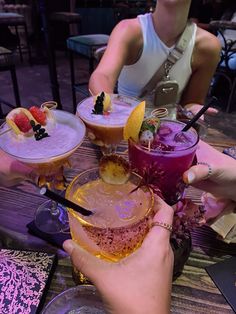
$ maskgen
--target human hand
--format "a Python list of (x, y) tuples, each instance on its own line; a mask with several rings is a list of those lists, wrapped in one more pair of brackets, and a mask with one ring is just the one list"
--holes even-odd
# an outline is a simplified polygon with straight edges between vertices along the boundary
[[(189, 104), (185, 106), (185, 110), (186, 109), (191, 112), (192, 112), (193, 115), (196, 115), (199, 110), (200, 112), (200, 109), (204, 106), (197, 104)], [(209, 107), (206, 111), (206, 113), (210, 114), (214, 114), (218, 113), (218, 110), (212, 107)], [(204, 115), (203, 115), (199, 118), (202, 120), (204, 120)]]
[[(74, 265), (87, 277), (95, 284), (101, 295), (108, 313), (117, 314), (129, 313), (130, 314), (142, 314), (147, 313), (152, 314), (163, 313), (169, 313), (170, 309), (170, 300), (173, 266), (173, 253), (169, 242), (170, 236), (170, 232), (164, 228), (159, 226), (154, 226), (149, 232), (140, 248), (132, 254), (116, 263), (104, 261), (92, 255), (71, 240), (64, 241), (63, 246), (70, 256)], [(157, 212), (153, 221), (165, 222), (172, 225), (173, 217), (173, 209), (157, 196), (155, 205)]]
[(211, 146), (204, 142), (200, 140), (199, 146), (196, 153), (197, 157), (198, 163), (206, 163), (204, 164), (198, 164), (192, 167), (183, 174), (183, 179), (185, 183), (210, 193), (218, 197), (221, 197), (235, 201), (236, 201), (236, 160), (218, 151)]
[(33, 182), (37, 182), (37, 175), (33, 172), (32, 168), (31, 168), (20, 162), (16, 160), (2, 151), (1, 149), (0, 152), (0, 184), (4, 186), (12, 186), (17, 184), (24, 180), (29, 180)]

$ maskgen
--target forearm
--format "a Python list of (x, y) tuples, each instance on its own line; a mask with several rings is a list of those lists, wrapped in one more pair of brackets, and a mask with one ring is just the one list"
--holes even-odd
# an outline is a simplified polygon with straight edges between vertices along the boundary
[(96, 70), (91, 76), (89, 82), (89, 89), (92, 94), (95, 95), (103, 91), (107, 93), (113, 93), (115, 87), (115, 83), (110, 80), (109, 77), (101, 73), (97, 73)]

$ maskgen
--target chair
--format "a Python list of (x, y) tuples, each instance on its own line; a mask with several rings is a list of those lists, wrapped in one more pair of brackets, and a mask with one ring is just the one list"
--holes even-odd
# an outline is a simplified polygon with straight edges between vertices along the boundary
[[(16, 107), (20, 107), (21, 105), (20, 99), (19, 92), (18, 84), (16, 75), (15, 66), (13, 58), (13, 52), (3, 47), (0, 47), (0, 71), (10, 71), (12, 80), (13, 88), (15, 99)], [(14, 106), (4, 100), (0, 98), (0, 117), (3, 118), (4, 116), (3, 114), (2, 105), (6, 106), (12, 109), (15, 108)]]
[(16, 34), (18, 43), (18, 48), (21, 61), (23, 61), (22, 48), (20, 43), (20, 39), (19, 34), (18, 27), (23, 27), (26, 39), (26, 43), (27, 47), (29, 61), (30, 65), (32, 60), (31, 57), (31, 50), (29, 42), (29, 38), (28, 34), (27, 25), (24, 16), (20, 14), (11, 12), (0, 12), (0, 25), (5, 25), (10, 27), (14, 27), (15, 29)]
[(85, 92), (81, 85), (87, 85), (87, 82), (83, 83), (75, 83), (74, 62), (74, 55), (75, 53), (83, 56), (88, 59), (89, 63), (89, 74), (91, 75), (94, 69), (94, 61), (96, 60), (95, 56), (95, 52), (99, 47), (103, 47), (107, 45), (109, 37), (109, 35), (101, 34), (89, 34), (91, 35), (86, 35), (74, 36), (67, 39), (67, 47), (69, 51), (70, 66), (71, 80), (72, 95), (74, 110), (76, 113), (76, 91), (79, 91), (88, 97), (89, 93), (87, 89)]
[[(236, 97), (236, 68), (234, 69), (230, 67), (230, 61), (234, 54), (236, 59), (236, 40), (227, 41), (224, 36), (224, 30), (229, 29), (236, 31), (236, 22), (220, 20), (218, 21), (210, 21), (210, 27), (218, 33), (222, 38), (224, 44), (222, 48), (220, 61), (216, 70), (213, 81), (217, 81), (218, 79), (223, 78), (227, 82), (229, 93), (227, 98), (227, 102), (225, 108), (226, 113), (232, 111), (234, 104), (236, 100), (235, 95)], [(211, 88), (210, 94), (213, 95), (215, 91), (214, 90), (216, 84), (213, 83), (213, 85)]]

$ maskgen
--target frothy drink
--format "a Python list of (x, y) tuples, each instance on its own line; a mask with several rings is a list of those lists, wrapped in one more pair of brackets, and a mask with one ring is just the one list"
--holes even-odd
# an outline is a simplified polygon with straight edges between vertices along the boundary
[(155, 135), (151, 145), (144, 145), (141, 141), (137, 143), (129, 139), (129, 158), (132, 168), (144, 177), (150, 185), (160, 190), (161, 193), (165, 200), (170, 204), (174, 204), (181, 198), (185, 187), (182, 178), (183, 173), (192, 165), (199, 138), (195, 130), (191, 129), (186, 132), (185, 131), (181, 137), (176, 138), (176, 134), (183, 130), (184, 124), (180, 122), (172, 120), (161, 120), (161, 124), (159, 130)]
[[(82, 121), (72, 114), (62, 111), (58, 110), (54, 111), (55, 121), (54, 123), (49, 123), (46, 127), (49, 136), (39, 141), (36, 141), (34, 136), (16, 136), (13, 131), (8, 132), (1, 136), (1, 140), (0, 147), (7, 153), (37, 170), (39, 174), (51, 175), (55, 172), (81, 143), (85, 135), (85, 127)], [(5, 125), (4, 129), (8, 129), (8, 125)]]
[(149, 229), (149, 222), (152, 212), (152, 197), (151, 192), (147, 189), (137, 189), (134, 193), (129, 194), (137, 185), (130, 181), (121, 185), (107, 184), (99, 178), (88, 182), (78, 187), (75, 181), (66, 196), (74, 202), (94, 212), (92, 216), (88, 217), (84, 217), (70, 209), (69, 214), (70, 230), (73, 238), (79, 245), (83, 247), (91, 253), (98, 257), (112, 261), (116, 261), (128, 255), (140, 246), (145, 236)]
[(111, 96), (112, 110), (105, 114), (94, 114), (93, 111), (94, 105), (94, 101), (93, 97), (88, 98), (79, 104), (77, 108), (77, 114), (84, 122), (86, 124), (88, 137), (89, 137), (91, 141), (100, 146), (108, 145), (113, 144), (118, 144), (123, 138), (123, 129), (126, 122), (130, 114), (134, 108), (139, 102), (133, 98), (129, 98), (124, 96), (115, 95), (115, 94)]

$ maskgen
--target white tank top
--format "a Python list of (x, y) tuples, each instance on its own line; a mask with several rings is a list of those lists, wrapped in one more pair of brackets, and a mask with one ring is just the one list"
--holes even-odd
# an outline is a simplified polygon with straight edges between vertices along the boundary
[[(155, 31), (153, 24), (151, 12), (143, 15), (139, 15), (138, 18), (141, 26), (143, 37), (143, 51), (138, 61), (132, 65), (124, 66), (120, 74), (118, 81), (118, 93), (120, 94), (138, 97), (141, 92), (143, 87), (147, 84), (154, 74), (157, 71), (167, 58), (170, 51), (173, 50), (174, 46), (169, 48), (163, 43)], [(173, 66), (169, 74), (171, 80), (175, 80), (179, 83), (178, 102), (184, 89), (187, 84), (192, 73), (191, 64), (192, 53), (195, 41), (197, 26), (193, 22), (192, 27), (192, 37), (187, 48), (181, 58)]]

